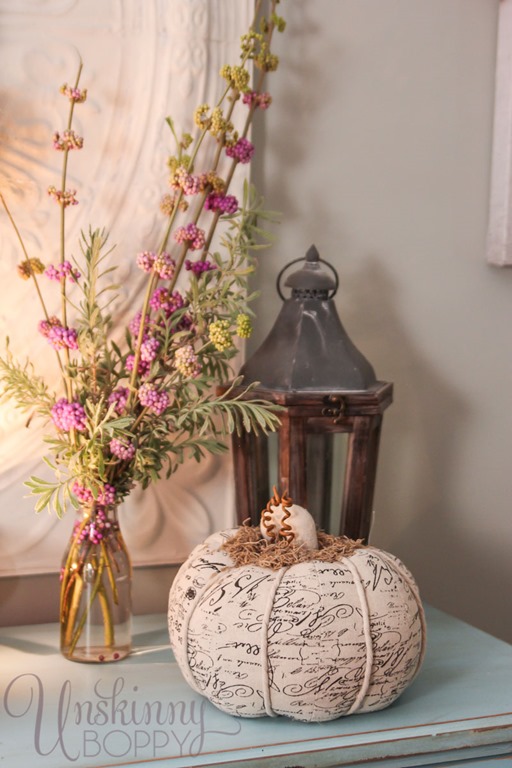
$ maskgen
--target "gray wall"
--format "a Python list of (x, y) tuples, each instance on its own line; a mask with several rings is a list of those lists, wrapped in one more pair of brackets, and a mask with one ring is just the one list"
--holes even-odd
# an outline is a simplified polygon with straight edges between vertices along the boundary
[(512, 439), (512, 271), (489, 266), (485, 260), (494, 85), (498, 0), (294, 0), (282, 5), (289, 26), (278, 42), (281, 64), (270, 85), (275, 101), (259, 127), (258, 146), (264, 144), (257, 180), (269, 207), (284, 212), (277, 246), (262, 256), (256, 283), (263, 293), (257, 305), (257, 342), (265, 336), (280, 307), (273, 284), (280, 267), (315, 243), (323, 257), (337, 266), (341, 281), (337, 307), (349, 335), (375, 366), (379, 378), (395, 382), (395, 402), (385, 415), (375, 502), (376, 516), (371, 542), (400, 556), (415, 574), (425, 600), (512, 642), (511, 586), (512, 582), (511, 473)]

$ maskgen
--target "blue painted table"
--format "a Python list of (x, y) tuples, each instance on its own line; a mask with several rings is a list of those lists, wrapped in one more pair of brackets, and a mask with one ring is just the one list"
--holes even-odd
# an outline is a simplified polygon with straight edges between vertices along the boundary
[(512, 647), (434, 609), (427, 609), (428, 651), (420, 676), (398, 701), (382, 712), (349, 717), (323, 724), (304, 724), (280, 718), (238, 719), (222, 713), (192, 691), (183, 680), (169, 650), (165, 615), (134, 618), (134, 654), (120, 663), (107, 665), (79, 665), (63, 659), (58, 652), (58, 629), (54, 624), (0, 630), (0, 768), (54, 768), (138, 765), (147, 768), (191, 768), (195, 766), (226, 766), (230, 768), (283, 768), (299, 766), (310, 768), (378, 766), (385, 768), (428, 766), (512, 768)]

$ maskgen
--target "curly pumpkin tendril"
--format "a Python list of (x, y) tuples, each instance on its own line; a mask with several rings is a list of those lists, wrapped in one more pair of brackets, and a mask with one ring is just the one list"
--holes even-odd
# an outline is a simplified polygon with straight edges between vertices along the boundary
[[(287, 489), (280, 497), (275, 485), (273, 487), (273, 496), (268, 502), (261, 514), (261, 521), (269, 538), (273, 541), (283, 538), (289, 543), (296, 537), (291, 525), (286, 522), (291, 515), (290, 508), (294, 501), (289, 497)], [(274, 517), (275, 513), (271, 506), (277, 507), (281, 505), (284, 513), (279, 531), (276, 531), (276, 526), (274, 522)]]

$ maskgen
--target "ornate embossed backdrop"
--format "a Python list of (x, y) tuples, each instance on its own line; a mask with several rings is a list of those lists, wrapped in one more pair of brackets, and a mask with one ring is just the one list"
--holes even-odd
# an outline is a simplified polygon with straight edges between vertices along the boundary
[[(64, 81), (73, 82), (80, 55), (85, 63), (81, 83), (89, 92), (87, 103), (77, 112), (75, 128), (85, 139), (83, 152), (70, 158), (69, 186), (77, 188), (80, 205), (69, 210), (67, 239), (72, 252), (77, 253), (80, 231), (90, 226), (109, 229), (123, 291), (116, 309), (121, 323), (129, 318), (140, 295), (141, 275), (134, 262), (137, 251), (155, 248), (163, 225), (157, 204), (167, 188), (166, 158), (172, 148), (171, 135), (163, 119), (171, 114), (179, 130), (191, 130), (192, 111), (199, 103), (216, 101), (221, 85), (217, 72), (223, 64), (237, 62), (239, 39), (251, 21), (252, 0), (13, 0), (0, 0), (0, 180), (30, 253), (46, 262), (55, 261), (58, 245), (58, 215), (45, 190), (60, 179), (60, 158), (51, 148), (52, 133), (63, 128), (67, 106), (57, 90)], [(136, 565), (182, 562), (192, 547), (212, 531), (230, 524), (233, 504), (229, 459), (209, 458), (199, 465), (191, 460), (170, 481), (163, 481), (142, 494), (136, 491), (123, 508), (122, 523)], [(25, 418), (9, 406), (0, 408), (0, 576), (57, 571), (74, 516), (70, 513), (62, 522), (45, 513), (35, 516), (32, 499), (26, 499), (22, 481), (32, 474), (45, 475), (40, 430), (35, 426), (25, 429)], [(4, 216), (0, 231), (1, 262), (0, 339), (10, 334), (12, 351), (20, 357), (28, 355), (53, 372), (53, 356), (35, 330), (40, 317), (30, 286), (17, 278), (16, 265), (20, 258), (19, 246)]]

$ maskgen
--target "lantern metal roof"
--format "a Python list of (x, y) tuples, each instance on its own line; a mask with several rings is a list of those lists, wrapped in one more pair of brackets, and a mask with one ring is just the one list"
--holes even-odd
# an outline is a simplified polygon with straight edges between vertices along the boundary
[[(267, 389), (295, 392), (308, 391), (364, 391), (376, 384), (374, 368), (352, 342), (342, 324), (333, 299), (338, 287), (338, 275), (332, 266), (321, 259), (316, 248), (313, 244), (307, 252), (305, 259), (297, 259), (289, 263), (280, 273), (277, 280), (277, 290), (283, 301), (283, 305), (273, 327), (261, 345), (242, 367), (240, 372), (244, 377), (244, 383), (260, 382), (261, 386)], [(288, 276), (284, 284), (292, 289), (291, 296), (287, 299), (282, 294), (280, 284), (283, 274), (290, 266), (299, 261), (305, 262), (302, 267)], [(323, 269), (323, 264), (329, 266), (332, 276)]]

